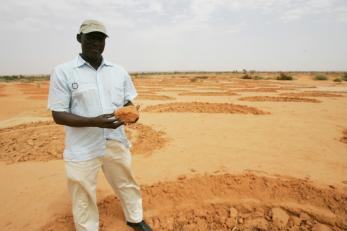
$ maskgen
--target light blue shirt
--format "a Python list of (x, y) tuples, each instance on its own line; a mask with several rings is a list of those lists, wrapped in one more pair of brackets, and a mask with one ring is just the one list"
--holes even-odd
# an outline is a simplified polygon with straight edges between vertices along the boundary
[[(53, 69), (50, 79), (50, 84), (48, 100), (48, 108), (53, 111), (67, 112), (86, 117), (93, 117), (108, 113), (113, 113), (116, 109), (121, 107), (126, 103), (133, 100), (137, 95), (136, 90), (128, 73), (121, 67), (103, 60), (97, 71), (87, 62), (79, 56), (72, 61), (59, 65)], [(124, 126), (121, 126), (116, 129), (106, 129), (94, 127), (75, 127), (65, 126), (65, 139), (64, 160), (71, 161), (82, 161), (89, 160), (104, 155), (105, 148), (107, 139), (118, 140), (126, 146), (130, 148), (130, 144), (125, 134)]]

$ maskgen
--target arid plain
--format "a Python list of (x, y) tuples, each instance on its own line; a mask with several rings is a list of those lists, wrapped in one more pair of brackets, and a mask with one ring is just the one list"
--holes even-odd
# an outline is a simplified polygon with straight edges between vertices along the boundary
[[(127, 126), (126, 131), (132, 143), (134, 175), (142, 187), (145, 218), (156, 230), (209, 230), (213, 231), (228, 230), (347, 230), (347, 81), (333, 82), (342, 73), (327, 73), (328, 80), (314, 80), (315, 73), (293, 73), (294, 81), (275, 80), (278, 73), (255, 73), (258, 77), (251, 79), (242, 79), (243, 73), (178, 73), (169, 74), (138, 75), (133, 79), (139, 94), (134, 104), (140, 105), (140, 119), (137, 124)], [(71, 212), (71, 203), (67, 189), (62, 155), (64, 138), (63, 127), (54, 124), (46, 107), (49, 81), (22, 82), (0, 82), (0, 230), (74, 230)], [(119, 201), (100, 171), (97, 193), (100, 213), (101, 230), (127, 231)]]

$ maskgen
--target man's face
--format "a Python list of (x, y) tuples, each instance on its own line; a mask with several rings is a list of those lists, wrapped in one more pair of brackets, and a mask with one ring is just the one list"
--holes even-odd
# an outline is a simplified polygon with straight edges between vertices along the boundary
[(93, 32), (85, 34), (81, 34), (79, 41), (81, 44), (82, 50), (82, 54), (86, 57), (92, 60), (96, 60), (100, 58), (104, 50), (105, 44), (106, 35), (100, 32)]

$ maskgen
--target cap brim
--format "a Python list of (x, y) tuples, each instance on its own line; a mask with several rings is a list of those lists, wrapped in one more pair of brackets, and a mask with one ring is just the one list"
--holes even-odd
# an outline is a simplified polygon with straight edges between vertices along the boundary
[(93, 32), (98, 32), (102, 33), (106, 35), (106, 37), (110, 37), (104, 32), (106, 31), (95, 29), (86, 29), (80, 32), (85, 34)]

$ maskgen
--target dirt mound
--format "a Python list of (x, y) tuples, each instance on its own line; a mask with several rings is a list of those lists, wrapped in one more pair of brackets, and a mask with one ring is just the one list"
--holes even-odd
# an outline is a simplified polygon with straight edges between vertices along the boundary
[(141, 94), (135, 99), (138, 100), (173, 100), (176, 98), (169, 96), (163, 95), (147, 94)]
[[(258, 176), (251, 174), (236, 176), (226, 174), (214, 176), (199, 176), (189, 179), (181, 176), (179, 181), (161, 183), (142, 187), (143, 202), (145, 210), (145, 220), (152, 225), (154, 230), (171, 231), (192, 230), (196, 231), (225, 230), (334, 230), (342, 231), (347, 229), (347, 196), (345, 191), (331, 186), (318, 186), (309, 181), (288, 177), (275, 178)], [(102, 200), (99, 204), (101, 230), (111, 230), (116, 228), (120, 231), (129, 230), (124, 223), (120, 202), (115, 196), (111, 195)], [(68, 211), (44, 226), (42, 230), (73, 230), (72, 214)]]
[(339, 94), (331, 93), (327, 92), (313, 91), (307, 91), (303, 92), (289, 93), (284, 93), (280, 94), (281, 96), (296, 97), (343, 97), (343, 95)]
[(248, 97), (243, 97), (239, 98), (239, 100), (244, 101), (262, 101), (281, 102), (305, 102), (316, 103), (320, 103), (321, 101), (314, 99), (298, 97), (293, 97), (275, 96), (250, 96)]
[(25, 94), (30, 94), (28, 95), (34, 94), (32, 95), (39, 94), (48, 94), (49, 87), (47, 84), (43, 83), (18, 83), (20, 84), (16, 84), (16, 87)]
[(26, 99), (41, 100), (48, 100), (48, 95), (31, 95), (26, 97), (28, 98)]
[(277, 92), (277, 91), (282, 89), (279, 88), (243, 88), (239, 89), (234, 89), (231, 91), (238, 92)]
[(0, 129), (0, 160), (9, 163), (28, 161), (46, 161), (54, 159), (61, 159), (64, 145), (64, 131), (63, 126), (56, 125), (52, 122), (37, 122), (35, 123), (23, 124), (8, 128)]
[(238, 95), (237, 93), (231, 92), (181, 92), (183, 93), (179, 93), (179, 95), (184, 96), (231, 96)]
[(147, 112), (183, 112), (206, 113), (230, 113), (251, 114), (260, 115), (265, 114), (269, 114), (269, 113), (261, 110), (254, 107), (250, 107), (242, 105), (238, 105), (227, 103), (218, 103), (196, 102), (189, 102), (185, 103), (173, 103), (153, 105), (147, 107), (142, 111)]
[(164, 131), (157, 131), (153, 129), (149, 126), (138, 123), (134, 123), (136, 124), (131, 124), (127, 125), (126, 130), (127, 135), (130, 140), (131, 141), (133, 146), (132, 146), (131, 150), (133, 154), (138, 154), (147, 155), (163, 147), (167, 144), (168, 140)]
[[(12, 127), (0, 129), (0, 161), (4, 161), (7, 163), (11, 163), (29, 161), (46, 161), (58, 159), (62, 159), (62, 157), (64, 146), (64, 130), (63, 126), (57, 125), (55, 123), (47, 121), (48, 122), (38, 122), (19, 125)], [(133, 154), (148, 154), (164, 146), (167, 141), (165, 137), (165, 133), (161, 131), (157, 132), (147, 125), (139, 124), (134, 124), (126, 127), (126, 131), (128, 134), (130, 140), (133, 144), (132, 150)]]
[(0, 97), (5, 96), (7, 95), (4, 93), (4, 88), (7, 86), (4, 84), (0, 84)]
[(48, 94), (49, 89), (48, 82), (44, 82), (40, 83), (20, 83), (16, 84), (16, 86), (28, 99), (41, 100), (47, 100)]
[(340, 139), (341, 142), (346, 143), (347, 143), (347, 130), (346, 128), (343, 132), (343, 135)]
[(137, 88), (136, 90), (139, 95), (145, 94), (144, 95), (148, 94), (150, 95), (155, 94), (159, 91), (163, 89), (155, 88), (144, 88), (140, 87), (142, 88)]
[(208, 91), (219, 91), (224, 89), (221, 86), (215, 85), (211, 83), (207, 83), (209, 84), (198, 85), (197, 84), (196, 89)]
[(189, 90), (185, 89), (171, 88), (166, 88), (159, 90), (162, 92), (175, 92), (173, 93), (178, 92), (186, 92)]

